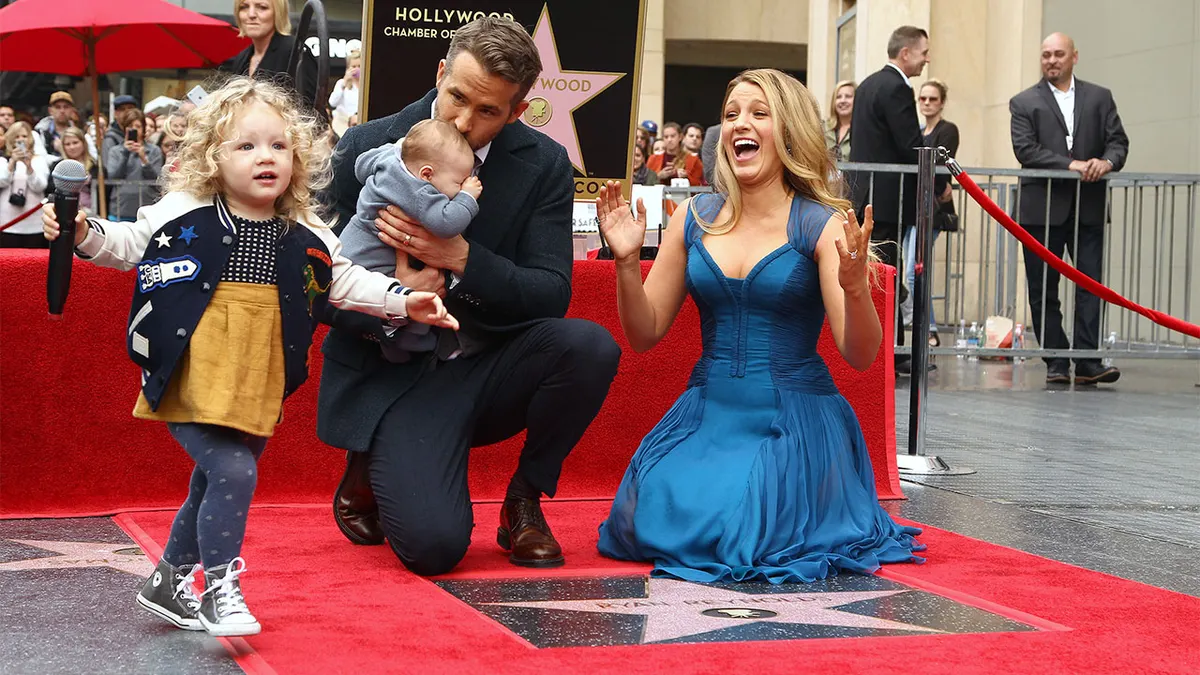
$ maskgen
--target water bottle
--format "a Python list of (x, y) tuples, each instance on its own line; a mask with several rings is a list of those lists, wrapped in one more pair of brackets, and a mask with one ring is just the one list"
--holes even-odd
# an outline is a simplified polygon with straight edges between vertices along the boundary
[(959, 327), (956, 332), (955, 342), (955, 346), (958, 351), (957, 356), (958, 359), (964, 359), (965, 355), (963, 351), (967, 346), (967, 331), (965, 319), (960, 319)]
[(1018, 323), (1014, 325), (1011, 349), (1014, 350), (1014, 362), (1022, 362), (1026, 359), (1021, 352), (1025, 347), (1024, 334), (1024, 329), (1023, 325)]
[[(1114, 331), (1110, 332), (1105, 342), (1105, 348), (1110, 354), (1115, 349), (1118, 338), (1118, 334)], [(1111, 355), (1103, 358), (1102, 361), (1102, 365), (1107, 368), (1113, 366), (1113, 360)]]
[(967, 337), (967, 346), (970, 351), (968, 359), (974, 361), (978, 359), (977, 349), (980, 347), (980, 329), (977, 322), (972, 322)]

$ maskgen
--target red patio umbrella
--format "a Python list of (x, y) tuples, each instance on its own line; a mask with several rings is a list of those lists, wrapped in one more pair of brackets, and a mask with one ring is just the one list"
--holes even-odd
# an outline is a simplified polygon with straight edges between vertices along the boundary
[[(237, 37), (237, 29), (224, 22), (160, 0), (18, 0), (0, 10), (0, 70), (91, 76), (94, 116), (99, 114), (98, 75), (116, 72), (166, 68), (211, 68), (234, 56), (249, 44), (249, 39)], [(103, 172), (99, 172), (101, 208), (105, 210)]]

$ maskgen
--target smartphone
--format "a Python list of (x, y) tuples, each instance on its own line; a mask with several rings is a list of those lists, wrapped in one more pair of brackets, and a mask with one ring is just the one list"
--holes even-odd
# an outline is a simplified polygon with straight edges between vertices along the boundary
[(16, 147), (20, 152), (25, 153), (27, 150), (27, 143), (23, 139), (16, 142)]
[(207, 93), (202, 86), (197, 85), (187, 93), (187, 97), (196, 107), (200, 107), (207, 97)]
[(137, 129), (132, 127), (128, 129), (127, 128), (125, 136), (127, 141), (138, 142), (139, 138)]

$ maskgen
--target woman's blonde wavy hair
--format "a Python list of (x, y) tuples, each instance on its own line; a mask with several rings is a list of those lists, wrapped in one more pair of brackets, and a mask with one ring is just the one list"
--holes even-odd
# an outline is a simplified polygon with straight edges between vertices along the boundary
[[(82, 143), (84, 149), (82, 163), (89, 174), (95, 164), (88, 149), (88, 138), (82, 130), (76, 127), (70, 127), (61, 134), (64, 142), (66, 137), (72, 137)], [(63, 153), (63, 159), (67, 158), (64, 146)]]
[[(291, 34), (291, 25), (289, 11), (288, 0), (267, 0), (272, 7), (274, 18), (274, 26), (275, 32), (285, 36)], [(246, 37), (238, 19), (240, 9), (245, 0), (234, 0), (233, 5), (233, 16), (238, 25), (238, 33), (239, 37)]]
[[(842, 196), (846, 189), (830, 153), (826, 149), (819, 104), (809, 90), (795, 78), (775, 69), (754, 69), (742, 72), (729, 83), (722, 104), (722, 120), (729, 97), (736, 86), (745, 83), (756, 85), (764, 92), (774, 126), (774, 147), (781, 161), (786, 185), (791, 193), (796, 193), (831, 209), (841, 218), (845, 218), (852, 204)], [(693, 217), (704, 232), (714, 235), (724, 234), (730, 231), (740, 219), (742, 208), (740, 189), (734, 173), (723, 129), (717, 152), (717, 165), (715, 173), (715, 190), (724, 196), (730, 207), (729, 216), (724, 222), (707, 222), (698, 212), (693, 199), (690, 207)], [(873, 246), (868, 245), (869, 262), (879, 262)]]
[[(850, 202), (840, 196), (841, 190), (830, 178), (838, 174), (830, 154), (826, 149), (818, 103), (806, 87), (790, 76), (775, 69), (756, 69), (742, 72), (729, 83), (722, 105), (722, 115), (731, 93), (738, 84), (747, 83), (758, 86), (766, 97), (774, 127), (774, 148), (782, 163), (785, 181), (790, 190), (843, 214), (850, 208)], [(742, 212), (741, 197), (723, 132), (718, 148), (715, 176), (715, 190), (724, 196), (731, 208), (729, 218), (723, 223), (707, 223), (692, 210), (704, 232), (716, 235), (727, 233), (738, 221)]]
[(235, 141), (235, 125), (239, 115), (255, 102), (264, 102), (282, 117), (293, 154), (292, 177), (287, 189), (276, 201), (276, 211), (289, 225), (304, 219), (314, 224), (321, 223), (314, 197), (331, 181), (331, 149), (320, 132), (317, 118), (302, 110), (291, 94), (276, 84), (239, 75), (209, 95), (202, 105), (189, 114), (187, 131), (180, 141), (175, 171), (165, 173), (167, 190), (187, 192), (200, 199), (208, 199), (224, 191), (219, 179), (219, 167), (226, 144)]
[(832, 92), (828, 110), (828, 115), (826, 121), (826, 128), (832, 130), (837, 130), (840, 121), (836, 109), (837, 95), (842, 88), (847, 87), (851, 88), (852, 93), (856, 93), (857, 87), (856, 83), (852, 80), (842, 80), (835, 85)]

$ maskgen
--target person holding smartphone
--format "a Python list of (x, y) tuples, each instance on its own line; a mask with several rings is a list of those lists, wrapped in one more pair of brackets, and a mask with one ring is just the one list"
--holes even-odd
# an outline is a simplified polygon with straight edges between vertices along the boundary
[(345, 76), (337, 82), (328, 102), (332, 111), (332, 126), (334, 131), (340, 138), (348, 128), (356, 124), (360, 94), (359, 85), (361, 69), (361, 50), (353, 49), (347, 55)]
[(133, 222), (140, 207), (156, 202), (160, 194), (156, 182), (161, 172), (164, 160), (161, 150), (153, 144), (145, 142), (145, 117), (141, 110), (130, 107), (117, 117), (124, 134), (124, 144), (110, 146), (107, 151), (105, 166), (108, 178), (115, 180), (129, 181), (116, 187), (114, 203), (110, 207), (109, 220)]
[(4, 145), (7, 158), (0, 162), (0, 226), (7, 224), (33, 208), (33, 213), (0, 233), (0, 247), (13, 248), (46, 248), (49, 244), (41, 237), (40, 216), (35, 208), (45, 195), (50, 172), (45, 155), (34, 154), (34, 138), (32, 129), (26, 122), (13, 122), (4, 134)]

